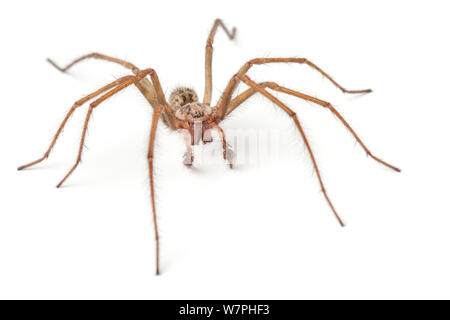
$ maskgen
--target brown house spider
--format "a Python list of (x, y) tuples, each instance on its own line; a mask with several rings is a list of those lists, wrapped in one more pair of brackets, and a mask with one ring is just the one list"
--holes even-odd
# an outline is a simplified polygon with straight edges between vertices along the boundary
[[(263, 95), (274, 103), (291, 117), (303, 140), (313, 164), (321, 189), (328, 204), (341, 225), (345, 226), (336, 211), (327, 194), (312, 150), (295, 112), (270, 93), (267, 89), (284, 93), (312, 102), (330, 110), (346, 127), (369, 156), (380, 163), (396, 171), (400, 170), (373, 155), (350, 126), (331, 104), (303, 93), (280, 86), (273, 82), (256, 83), (245, 74), (254, 65), (273, 63), (291, 63), (306, 64), (320, 73), (345, 93), (370, 93), (371, 89), (361, 90), (346, 90), (320, 68), (305, 58), (257, 58), (246, 62), (230, 80), (225, 90), (214, 107), (211, 107), (212, 85), (212, 64), (213, 42), (216, 31), (220, 25), (231, 40), (235, 37), (236, 29), (229, 31), (220, 19), (216, 19), (206, 42), (205, 73), (205, 87), (203, 101), (199, 101), (197, 95), (192, 89), (184, 88), (177, 88), (171, 94), (167, 102), (155, 70), (150, 68), (141, 70), (131, 63), (98, 53), (92, 53), (78, 58), (62, 69), (48, 58), (48, 62), (62, 72), (66, 71), (78, 62), (90, 58), (105, 60), (119, 64), (131, 70), (134, 74), (122, 77), (75, 102), (65, 117), (55, 135), (48, 149), (41, 158), (18, 168), (20, 170), (39, 163), (48, 157), (66, 123), (74, 111), (88, 101), (98, 96), (90, 105), (86, 115), (77, 157), (74, 165), (56, 187), (60, 187), (77, 167), (80, 162), (87, 128), (93, 110), (101, 103), (113, 95), (133, 84), (137, 87), (153, 108), (153, 113), (148, 151), (148, 156), (151, 199), (156, 245), (156, 274), (159, 274), (159, 239), (154, 194), (153, 168), (154, 146), (157, 125), (160, 118), (166, 126), (173, 130), (180, 130), (185, 136), (187, 150), (184, 157), (184, 164), (188, 166), (192, 165), (193, 157), (191, 146), (200, 142), (207, 143), (213, 141), (209, 130), (217, 130), (222, 140), (224, 158), (232, 168), (233, 155), (227, 144), (224, 131), (219, 127), (219, 123), (240, 105), (257, 92)], [(240, 82), (244, 83), (250, 88), (232, 99), (232, 95)]]

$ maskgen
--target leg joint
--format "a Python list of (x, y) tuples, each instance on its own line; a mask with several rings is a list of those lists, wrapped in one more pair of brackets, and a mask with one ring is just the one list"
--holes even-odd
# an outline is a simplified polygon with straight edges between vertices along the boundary
[(239, 73), (235, 73), (237, 74), (234, 74), (232, 78), (235, 80), (243, 80), (244, 77), (245, 76)]
[(135, 76), (140, 77), (145, 77), (147, 75), (154, 75), (156, 73), (154, 69), (150, 68), (146, 69), (139, 71), (139, 73)]
[(261, 83), (262, 88), (263, 87), (267, 87), (271, 89), (275, 89), (279, 87), (277, 83), (273, 82), (265, 82)]

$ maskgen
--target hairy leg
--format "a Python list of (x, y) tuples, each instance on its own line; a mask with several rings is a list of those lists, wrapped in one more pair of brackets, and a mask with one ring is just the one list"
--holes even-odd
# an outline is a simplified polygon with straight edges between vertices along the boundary
[(236, 32), (236, 28), (233, 28), (231, 32), (229, 31), (220, 19), (216, 19), (208, 37), (206, 45), (205, 60), (205, 88), (203, 102), (204, 103), (209, 105), (211, 103), (212, 91), (212, 62), (213, 46), (212, 46), (214, 39), (215, 34), (219, 26), (223, 28), (225, 32), (231, 40), (234, 38)]
[[(264, 88), (269, 88), (273, 90), (295, 96), (302, 99), (309, 101), (322, 106), (330, 110), (341, 122), (350, 132), (354, 137), (367, 154), (369, 156), (378, 162), (400, 173), (400, 169), (388, 163), (373, 155), (369, 149), (365, 145), (359, 137), (354, 130), (343, 117), (330, 103), (296, 91), (280, 86), (273, 82), (264, 82), (259, 85)], [(227, 110), (226, 116), (230, 113), (242, 103), (249, 98), (258, 91), (252, 87), (239, 95), (230, 102), (230, 105)]]
[[(251, 87), (250, 88), (246, 90), (232, 99), (228, 105), (225, 113), (224, 118), (227, 116), (234, 110), (244, 102), (250, 98), (256, 93), (258, 92), (255, 88)], [(262, 87), (266, 89), (268, 82), (263, 82), (258, 84)]]
[[(98, 53), (92, 53), (80, 57), (76, 59), (64, 67), (61, 67), (54, 62), (50, 59), (47, 59), (48, 62), (60, 71), (65, 73), (66, 71), (76, 64), (87, 59), (93, 58), (96, 59), (103, 60), (119, 64), (131, 70), (135, 74), (139, 73), (140, 69), (130, 62), (102, 54)], [(158, 104), (165, 104), (164, 96), (163, 94), (159, 84), (152, 83), (146, 78), (142, 79), (142, 80), (135, 83), (136, 86), (151, 105), (154, 107)], [(162, 118), (165, 124), (170, 127), (174, 129), (175, 125), (175, 118), (168, 115), (167, 111), (162, 113)]]
[(217, 104), (217, 113), (218, 117), (222, 119), (225, 115), (228, 106), (231, 100), (232, 95), (239, 83), (238, 77), (236, 75), (243, 75), (247, 73), (250, 68), (254, 65), (258, 65), (272, 63), (291, 63), (306, 64), (323, 75), (337, 87), (345, 93), (368, 93), (372, 91), (371, 89), (357, 90), (348, 90), (343, 87), (339, 84), (330, 76), (316, 65), (307, 59), (305, 58), (257, 58), (251, 60), (244, 64), (235, 76), (232, 77)]
[(50, 59), (48, 57), (47, 61), (51, 64), (57, 69), (62, 72), (66, 72), (69, 69), (74, 65), (84, 60), (91, 58), (109, 61), (115, 63), (119, 64), (129, 69), (135, 74), (137, 74), (140, 70), (133, 64), (129, 62), (116, 58), (101, 54), (97, 53), (91, 53), (86, 55), (85, 55), (78, 58), (74, 60), (70, 63), (64, 67), (61, 67), (54, 62)]
[(266, 84), (270, 89), (292, 95), (305, 100), (310, 101), (314, 103), (322, 106), (330, 110), (343, 124), (347, 128), (367, 154), (369, 156), (378, 162), (400, 173), (400, 169), (388, 163), (373, 155), (370, 150), (366, 147), (354, 130), (342, 116), (330, 103), (296, 91), (280, 86), (274, 82)]
[(59, 127), (49, 147), (42, 157), (32, 162), (25, 165), (19, 167), (18, 170), (21, 170), (39, 163), (48, 157), (56, 142), (64, 127), (69, 119), (76, 109), (82, 106), (86, 102), (94, 98), (100, 94), (134, 77), (132, 76), (125, 76), (109, 84), (90, 94), (75, 102), (74, 104), (66, 115)]
[(145, 76), (150, 75), (152, 78), (157, 77), (156, 72), (152, 69), (146, 69), (141, 71), (135, 76), (133, 76), (129, 79), (123, 82), (119, 85), (114, 88), (91, 103), (85, 119), (81, 140), (79, 147), (78, 155), (74, 165), (64, 177), (58, 184), (57, 187), (61, 186), (73, 172), (77, 167), (80, 162), (85, 139), (88, 125), (92, 113), (94, 109), (101, 103), (110, 97), (131, 85), (144, 78)]
[(296, 115), (296, 113), (275, 97), (260, 85), (251, 80), (248, 76), (244, 75), (237, 75), (238, 78), (249, 86), (253, 88), (273, 102), (290, 116), (294, 122), (305, 144), (311, 159), (317, 176), (319, 181), (320, 186), (326, 200), (334, 214), (341, 226), (345, 226), (342, 221), (329, 198), (322, 180), (319, 169), (312, 150), (305, 133)]
[(149, 174), (150, 182), (150, 189), (152, 208), (155, 235), (156, 247), (156, 273), (158, 276), (160, 272), (159, 265), (159, 235), (158, 231), (156, 211), (155, 198), (154, 186), (153, 171), (154, 143), (156, 135), (156, 131), (159, 117), (163, 106), (157, 105), (154, 110), (150, 135), (148, 155)]

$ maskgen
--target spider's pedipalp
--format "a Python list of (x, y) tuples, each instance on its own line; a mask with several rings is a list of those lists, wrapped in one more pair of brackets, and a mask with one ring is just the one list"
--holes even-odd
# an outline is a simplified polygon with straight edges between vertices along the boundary
[[(191, 136), (191, 145), (198, 144), (201, 140), (204, 143), (212, 142), (212, 138), (209, 132), (209, 123), (213, 110), (208, 104), (200, 103), (196, 92), (192, 89), (184, 87), (180, 87), (172, 91), (169, 98), (169, 108), (173, 111), (176, 118), (184, 124), (184, 128)], [(191, 152), (188, 151), (184, 163), (190, 165), (191, 163)]]
[(230, 147), (229, 146), (226, 139), (225, 134), (222, 128), (219, 126), (215, 124), (212, 127), (218, 131), (222, 141), (223, 155), (224, 160), (226, 160), (231, 170), (233, 167), (234, 153)]

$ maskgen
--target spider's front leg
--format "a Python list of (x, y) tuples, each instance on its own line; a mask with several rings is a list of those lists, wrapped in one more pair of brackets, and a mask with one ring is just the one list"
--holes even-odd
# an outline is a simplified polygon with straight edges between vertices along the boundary
[(324, 71), (312, 62), (305, 58), (255, 58), (245, 63), (239, 70), (230, 80), (226, 88), (219, 99), (217, 103), (217, 112), (218, 118), (223, 119), (227, 113), (227, 109), (230, 105), (231, 97), (233, 93), (236, 89), (240, 81), (236, 76), (242, 76), (246, 75), (250, 68), (255, 65), (259, 65), (275, 63), (290, 63), (305, 64), (309, 66), (321, 74), (331, 82), (335, 86), (340, 89), (343, 93), (356, 94), (365, 93), (369, 93), (373, 91), (371, 89), (355, 90), (349, 90), (345, 88), (338, 83), (329, 75)]
[(211, 103), (212, 93), (212, 64), (213, 44), (214, 38), (217, 30), (219, 26), (221, 26), (229, 38), (230, 40), (234, 39), (236, 32), (236, 28), (233, 28), (230, 32), (220, 19), (216, 19), (208, 37), (206, 46), (205, 59), (205, 88), (203, 102), (204, 103), (209, 105)]
[(125, 76), (112, 82), (92, 93), (75, 102), (63, 120), (54, 136), (50, 145), (42, 157), (36, 160), (24, 165), (18, 167), (18, 170), (22, 170), (26, 168), (30, 167), (41, 162), (49, 157), (50, 153), (55, 145), (57, 140), (64, 128), (67, 122), (76, 109), (82, 106), (83, 104), (101, 94), (111, 89), (134, 77), (132, 76)]
[[(93, 111), (96, 107), (110, 97), (131, 85), (143, 79), (148, 75), (150, 75), (154, 83), (157, 84), (157, 88), (160, 88), (159, 80), (156, 73), (153, 69), (146, 69), (141, 71), (135, 76), (129, 76), (126, 81), (124, 81), (120, 84), (111, 90), (101, 96), (90, 104), (90, 106), (86, 116), (83, 128), (80, 145), (79, 146), (78, 155), (74, 165), (64, 177), (57, 185), (58, 188), (62, 186), (62, 185), (78, 166), (81, 161), (81, 158), (88, 125)], [(165, 103), (165, 99), (163, 102)]]

